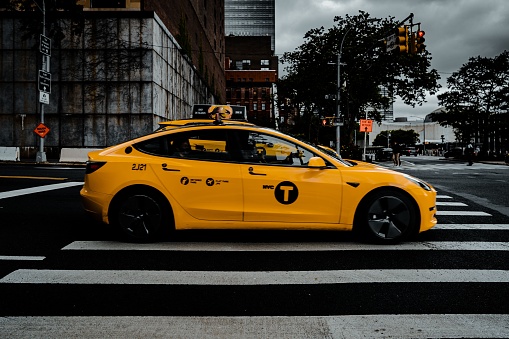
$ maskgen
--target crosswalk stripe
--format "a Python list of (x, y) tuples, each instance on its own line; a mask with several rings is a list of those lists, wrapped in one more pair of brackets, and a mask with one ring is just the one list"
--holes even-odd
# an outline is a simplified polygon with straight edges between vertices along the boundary
[(439, 199), (452, 199), (452, 198), (451, 196), (443, 195), (437, 195), (436, 198)]
[(244, 243), (192, 242), (167, 242), (140, 244), (141, 243), (126, 243), (110, 241), (76, 241), (64, 247), (63, 250), (123, 250), (186, 251), (195, 251), (199, 252), (204, 251), (258, 252), (277, 251), (281, 252), (286, 251), (290, 252), (295, 251), (337, 251), (360, 250), (467, 250), (480, 250), (509, 251), (509, 242), (414, 242), (402, 243), (394, 245), (383, 245), (356, 243), (312, 242), (314, 243)]
[(341, 284), (364, 283), (502, 283), (509, 283), (509, 270), (483, 270), (469, 269), (465, 270), (453, 269), (405, 269), (339, 270), (309, 271), (213, 271), (161, 271), (117, 270), (44, 270), (20, 269), (0, 279), (0, 283), (35, 284), (111, 284), (160, 285), (287, 285), (314, 284)]
[(43, 260), (46, 258), (42, 256), (10, 256), (0, 255), (0, 260), (9, 261), (38, 261)]
[(431, 229), (433, 230), (439, 229), (446, 230), (509, 230), (509, 224), (438, 224)]
[(460, 202), (443, 202), (437, 201), (436, 204), (438, 206), (450, 206), (459, 207), (468, 206), (467, 204)]
[(485, 212), (479, 211), (446, 211), (438, 210), (436, 214), (438, 216), (493, 216), (490, 214)]
[(54, 337), (63, 338), (75, 336), (77, 332), (90, 338), (109, 337), (154, 337), (156, 333), (175, 338), (235, 338), (239, 339), (258, 338), (290, 338), (294, 339), (321, 338), (479, 338), (509, 338), (509, 314), (369, 314), (364, 315), (299, 316), (70, 316), (0, 317), (0, 327), (11, 337)]

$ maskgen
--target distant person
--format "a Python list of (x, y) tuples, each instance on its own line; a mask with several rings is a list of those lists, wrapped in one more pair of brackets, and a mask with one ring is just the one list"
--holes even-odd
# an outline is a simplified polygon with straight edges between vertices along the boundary
[(392, 148), (393, 156), (393, 160), (394, 166), (401, 166), (400, 153), (401, 155), (401, 146), (396, 142), (394, 142)]
[(467, 147), (466, 147), (465, 151), (467, 158), (468, 162), (467, 166), (472, 166), (473, 164), (474, 149), (472, 143), (468, 143)]

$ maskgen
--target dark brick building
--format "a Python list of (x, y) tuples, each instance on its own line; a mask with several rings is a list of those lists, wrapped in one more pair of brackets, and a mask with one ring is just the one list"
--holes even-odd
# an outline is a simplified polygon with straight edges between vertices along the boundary
[(247, 107), (248, 117), (250, 121), (263, 126), (274, 126), (274, 88), (277, 81), (278, 58), (273, 53), (271, 46), (271, 36), (225, 36), (226, 44), (226, 57), (225, 64), (226, 86), (226, 103), (234, 105), (241, 105)]

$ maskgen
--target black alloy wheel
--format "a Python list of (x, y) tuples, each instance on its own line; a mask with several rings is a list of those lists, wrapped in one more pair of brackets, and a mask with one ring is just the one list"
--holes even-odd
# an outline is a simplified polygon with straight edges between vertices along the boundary
[(136, 193), (124, 196), (119, 202), (114, 213), (114, 223), (123, 233), (129, 240), (143, 242), (156, 240), (160, 234), (166, 219), (162, 204), (157, 198), (145, 193)]
[(392, 244), (397, 243), (417, 234), (419, 227), (419, 218), (417, 210), (412, 200), (403, 193), (393, 190), (377, 192), (364, 201), (356, 216), (356, 227), (366, 241), (385, 244)]

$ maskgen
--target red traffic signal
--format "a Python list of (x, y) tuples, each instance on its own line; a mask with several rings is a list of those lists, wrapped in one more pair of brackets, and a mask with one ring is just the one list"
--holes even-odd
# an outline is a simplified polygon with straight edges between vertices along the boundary
[(416, 52), (419, 53), (423, 52), (424, 51), (426, 46), (424, 45), (425, 39), (424, 37), (425, 33), (424, 31), (418, 30), (416, 34)]

